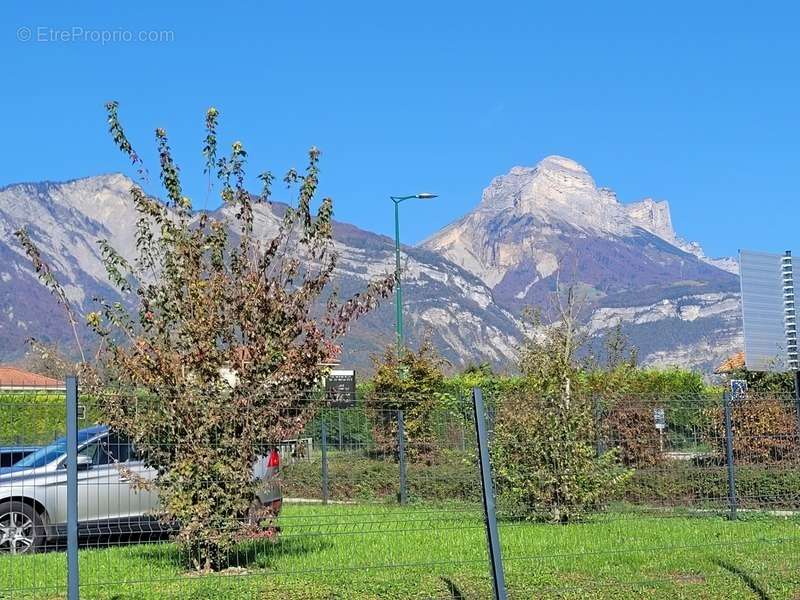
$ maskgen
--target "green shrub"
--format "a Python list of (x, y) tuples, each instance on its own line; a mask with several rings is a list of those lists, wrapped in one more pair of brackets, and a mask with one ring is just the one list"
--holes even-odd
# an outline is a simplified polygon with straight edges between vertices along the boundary
[[(65, 392), (53, 391), (34, 392), (30, 391), (16, 391), (0, 393), (0, 445), (15, 445), (20, 444), (43, 445), (64, 434), (66, 430), (66, 415)], [(90, 397), (80, 397), (80, 403), (84, 409), (84, 417), (79, 426), (94, 424), (101, 420), (97, 404)]]
[(373, 426), (373, 437), (378, 451), (384, 454), (397, 454), (397, 413), (403, 411), (408, 456), (431, 455), (436, 449), (434, 434), (434, 414), (440, 406), (447, 405), (443, 371), (444, 361), (438, 354), (429, 339), (424, 339), (418, 351), (402, 348), (399, 356), (394, 348), (387, 348), (383, 355), (375, 359), (376, 372), (365, 399), (365, 407)]
[(497, 408), (491, 451), (497, 489), (502, 504), (516, 517), (557, 522), (566, 522), (579, 519), (611, 498), (630, 476), (631, 472), (620, 464), (618, 450), (610, 450), (598, 456), (594, 444), (593, 420), (590, 403), (582, 399), (549, 398), (545, 397), (534, 399), (525, 394), (517, 393), (506, 397)]

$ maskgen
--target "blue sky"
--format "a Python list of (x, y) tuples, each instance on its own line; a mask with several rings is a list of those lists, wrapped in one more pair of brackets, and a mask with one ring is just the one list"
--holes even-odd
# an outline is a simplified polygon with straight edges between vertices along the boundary
[[(517, 165), (532, 165), (548, 154), (564, 154), (586, 165), (598, 184), (613, 188), (624, 202), (648, 196), (670, 200), (676, 229), (686, 238), (699, 240), (711, 255), (731, 255), (739, 248), (800, 251), (798, 206), (800, 73), (800, 10), (789, 3), (681, 2), (360, 2), (23, 2), (4, 2), (0, 48), (3, 57), (1, 185), (22, 181), (59, 180), (130, 169), (107, 137), (103, 101), (116, 98), (129, 136), (155, 174), (157, 166), (152, 131), (157, 126), (166, 127), (188, 191), (198, 207), (206, 202), (201, 151), (205, 108), (214, 104), (221, 112), (221, 142), (241, 139), (249, 151), (251, 175), (268, 168), (276, 172), (303, 166), (307, 148), (313, 143), (322, 149), (322, 193), (334, 197), (337, 218), (379, 232), (392, 233), (392, 208), (387, 196), (431, 190), (442, 195), (436, 202), (404, 206), (403, 242), (417, 242), (474, 207), (491, 178)], [(95, 41), (102, 31), (170, 32), (171, 42)]]

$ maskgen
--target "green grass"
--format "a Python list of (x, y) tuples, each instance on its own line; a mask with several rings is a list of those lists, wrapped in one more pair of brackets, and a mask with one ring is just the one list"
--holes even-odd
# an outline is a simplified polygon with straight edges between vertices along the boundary
[[(81, 550), (82, 598), (147, 600), (157, 598), (371, 599), (386, 598), (490, 598), (485, 536), (479, 509), (473, 505), (415, 505), (401, 508), (387, 503), (351, 505), (287, 505), (280, 521), (283, 531), (279, 542), (244, 545), (233, 558), (237, 566), (228, 573), (198, 576), (187, 572), (174, 545), (166, 542)], [(744, 512), (736, 523), (717, 516), (662, 511), (647, 515), (626, 512), (620, 509), (580, 524), (558, 525), (501, 522), (501, 536), (510, 598), (629, 599), (748, 598), (800, 599), (800, 519)], [(63, 598), (65, 554), (52, 552), (38, 555), (0, 558), (0, 598)]]

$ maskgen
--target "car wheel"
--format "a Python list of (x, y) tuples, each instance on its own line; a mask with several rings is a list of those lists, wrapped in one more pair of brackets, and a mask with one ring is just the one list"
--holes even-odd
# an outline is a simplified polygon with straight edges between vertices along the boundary
[(21, 502), (12, 501), (0, 504), (0, 553), (21, 554), (34, 552), (40, 549), (43, 545), (45, 537), (45, 530), (43, 521), (40, 515), (30, 506)]

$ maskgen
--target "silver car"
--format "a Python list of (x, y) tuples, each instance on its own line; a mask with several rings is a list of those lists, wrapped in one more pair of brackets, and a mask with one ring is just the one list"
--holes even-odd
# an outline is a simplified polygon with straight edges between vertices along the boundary
[[(159, 510), (158, 496), (154, 491), (131, 485), (131, 479), (153, 480), (156, 472), (145, 465), (129, 442), (105, 426), (96, 426), (78, 431), (78, 504), (79, 536), (92, 538), (120, 535), (162, 536), (174, 529), (154, 516)], [(64, 538), (67, 531), (66, 438), (59, 438), (51, 444), (36, 451), (10, 467), (0, 469), (0, 552), (16, 554), (35, 551)], [(260, 482), (257, 501), (277, 515), (281, 507), (282, 497), (278, 477), (280, 458), (277, 450), (271, 450), (253, 466), (253, 475)]]

